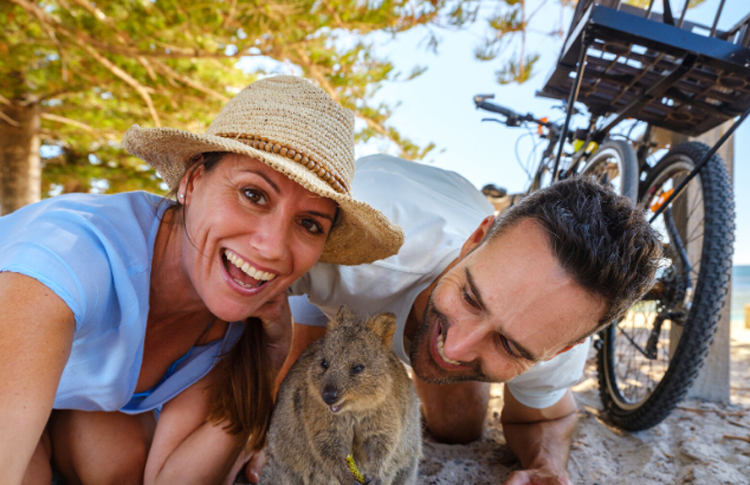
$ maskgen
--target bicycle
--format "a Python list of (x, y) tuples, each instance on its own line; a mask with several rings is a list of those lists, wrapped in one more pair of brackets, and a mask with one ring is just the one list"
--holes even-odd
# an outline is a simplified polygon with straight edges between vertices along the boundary
[[(530, 114), (523, 115), (487, 100), (493, 95), (475, 95), (475, 107), (503, 116), (508, 127), (537, 124), (539, 137), (549, 140), (526, 193), (532, 192), (556, 180), (579, 174), (592, 177), (633, 200), (663, 237), (664, 252), (653, 288), (622, 317), (600, 332), (595, 339), (600, 397), (611, 422), (624, 430), (648, 429), (664, 420), (687, 394), (706, 357), (726, 298), (730, 275), (734, 233), (734, 213), (732, 187), (725, 164), (715, 152), (750, 112), (750, 30), (750, 15), (726, 33), (716, 28), (724, 1), (720, 5), (708, 38), (692, 32), (702, 26), (685, 21), (686, 1), (679, 19), (674, 18), (669, 1), (665, 0), (663, 15), (653, 14), (653, 0), (645, 10), (621, 4), (620, 0), (579, 0), (566, 42), (556, 66), (540, 95), (564, 100), (565, 123), (553, 123)], [(661, 156), (653, 137), (656, 126), (694, 137), (734, 117), (740, 117), (713, 148), (695, 141), (676, 145)], [(526, 194), (508, 194), (488, 185), (483, 190), (501, 211)], [(579, 101), (589, 109), (588, 128), (569, 131), (569, 123)], [(613, 131), (629, 118), (636, 120), (626, 134)], [(631, 136), (635, 127), (645, 125), (642, 135), (635, 140)]]

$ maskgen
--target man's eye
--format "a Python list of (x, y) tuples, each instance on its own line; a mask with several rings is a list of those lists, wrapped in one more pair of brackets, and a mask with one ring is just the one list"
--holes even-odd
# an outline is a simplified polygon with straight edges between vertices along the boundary
[(479, 304), (474, 300), (468, 291), (464, 290), (462, 292), (462, 296), (464, 300), (465, 301), (472, 307), (476, 309), (480, 308)]
[(315, 220), (311, 219), (303, 219), (299, 222), (305, 229), (311, 233), (316, 234), (323, 234), (323, 229), (320, 224), (318, 224)]
[(264, 194), (260, 191), (255, 189), (245, 188), (243, 191), (244, 196), (249, 200), (254, 203), (261, 205), (266, 205), (266, 198)]
[(508, 354), (513, 357), (519, 357), (519, 355), (514, 351), (509, 342), (504, 336), (497, 333), (496, 340), (501, 348)]

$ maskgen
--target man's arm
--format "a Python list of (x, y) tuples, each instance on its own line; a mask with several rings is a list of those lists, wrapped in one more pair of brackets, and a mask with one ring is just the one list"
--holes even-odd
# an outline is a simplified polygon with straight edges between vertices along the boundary
[(521, 404), (512, 394), (506, 385), (504, 389), (504, 406), (501, 418), (507, 445), (520, 461), (523, 469), (510, 475), (505, 485), (548, 485), (572, 485), (567, 472), (571, 436), (577, 423), (577, 406), (569, 388), (561, 400), (548, 408), (536, 409)]

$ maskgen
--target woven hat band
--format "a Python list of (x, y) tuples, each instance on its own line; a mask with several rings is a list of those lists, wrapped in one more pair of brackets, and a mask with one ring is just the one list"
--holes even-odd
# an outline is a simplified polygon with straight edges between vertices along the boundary
[(253, 148), (282, 156), (304, 166), (309, 170), (314, 173), (334, 190), (339, 193), (350, 194), (350, 190), (347, 184), (340, 175), (320, 161), (316, 160), (286, 144), (280, 143), (265, 136), (242, 133), (216, 133), (213, 135), (225, 138), (235, 140), (247, 145)]

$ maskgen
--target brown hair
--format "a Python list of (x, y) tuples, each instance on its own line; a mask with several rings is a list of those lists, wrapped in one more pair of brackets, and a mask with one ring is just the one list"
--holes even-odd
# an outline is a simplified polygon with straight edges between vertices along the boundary
[[(230, 434), (248, 437), (247, 449), (261, 450), (265, 445), (273, 404), (273, 393), (274, 373), (264, 346), (265, 336), (261, 320), (252, 316), (246, 320), (244, 330), (239, 340), (220, 360), (216, 365), (216, 378), (211, 387), (208, 421), (215, 425), (224, 424), (224, 429)], [(198, 155), (192, 158), (188, 178), (201, 166), (207, 171), (211, 171), (225, 156), (227, 152), (211, 152)], [(177, 210), (181, 216), (178, 220), (185, 226), (185, 206), (178, 202), (170, 210)], [(179, 185), (167, 197), (174, 196), (179, 189)]]
[(577, 177), (557, 182), (526, 197), (496, 220), (485, 237), (486, 242), (524, 219), (532, 219), (538, 222), (548, 234), (550, 246), (558, 261), (572, 279), (593, 295), (603, 298), (608, 307), (596, 327), (586, 337), (619, 318), (653, 286), (658, 261), (662, 254), (660, 236), (647, 222), (642, 211), (636, 209), (630, 200), (588, 178)]

